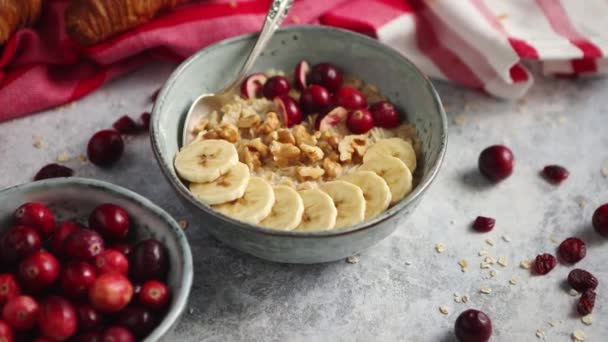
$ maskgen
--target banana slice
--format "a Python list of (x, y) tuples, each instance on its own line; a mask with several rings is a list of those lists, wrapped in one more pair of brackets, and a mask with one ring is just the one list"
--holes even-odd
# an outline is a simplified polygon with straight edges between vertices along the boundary
[(320, 189), (328, 194), (332, 199), (338, 211), (336, 221), (335, 228), (339, 228), (354, 225), (363, 221), (365, 217), (365, 200), (362, 189), (355, 185), (341, 180), (337, 180), (321, 184)]
[(384, 179), (390, 189), (392, 197), (391, 199), (391, 203), (396, 203), (408, 194), (412, 190), (413, 182), (412, 175), (405, 163), (398, 158), (384, 155), (379, 155), (363, 163), (358, 169), (358, 171), (372, 171), (374, 172)]
[(363, 192), (365, 200), (365, 220), (368, 220), (378, 215), (386, 210), (390, 204), (392, 195), (390, 189), (385, 180), (372, 171), (357, 171), (355, 172), (341, 177), (341, 179), (360, 187)]
[(251, 177), (243, 196), (235, 201), (214, 206), (215, 209), (224, 214), (238, 220), (252, 224), (257, 224), (269, 215), (275, 202), (275, 196), (271, 185), (266, 181), (259, 177)]
[(273, 188), (275, 197), (275, 202), (269, 215), (261, 221), (259, 225), (265, 227), (281, 230), (293, 230), (301, 223), (304, 210), (303, 200), (296, 190), (288, 186), (282, 185), (278, 185)]
[(186, 146), (176, 154), (174, 163), (177, 173), (181, 178), (191, 182), (200, 183), (212, 182), (225, 173), (239, 162), (238, 153), (234, 145), (224, 140), (209, 139), (207, 140), (197, 141)]
[(326, 193), (318, 189), (301, 190), (299, 193), (303, 201), (304, 209), (301, 222), (295, 230), (304, 231), (316, 231), (329, 230), (333, 229), (336, 223), (337, 214), (337, 210), (331, 197)]
[(190, 190), (198, 200), (209, 205), (215, 205), (233, 201), (243, 197), (248, 185), (251, 176), (249, 168), (246, 164), (239, 162), (227, 172), (212, 182), (204, 183), (190, 183)]
[(412, 173), (414, 172), (417, 166), (416, 154), (410, 142), (400, 138), (389, 138), (378, 141), (368, 149), (363, 158), (363, 161), (366, 162), (375, 157), (381, 155), (386, 155), (399, 158), (402, 162), (403, 161)]

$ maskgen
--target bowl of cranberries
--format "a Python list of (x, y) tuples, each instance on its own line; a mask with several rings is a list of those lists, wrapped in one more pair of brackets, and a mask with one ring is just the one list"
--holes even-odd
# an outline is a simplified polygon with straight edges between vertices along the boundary
[(17, 186), (0, 191), (0, 341), (156, 341), (166, 334), (175, 324), (185, 307), (192, 281), (192, 258), (186, 238), (179, 225), (168, 214), (148, 200), (128, 190), (102, 181), (80, 178), (45, 180)]

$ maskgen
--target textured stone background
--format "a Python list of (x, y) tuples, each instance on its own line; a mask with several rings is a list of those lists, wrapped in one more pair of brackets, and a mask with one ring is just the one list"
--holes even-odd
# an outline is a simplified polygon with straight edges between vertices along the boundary
[[(544, 80), (540, 79), (524, 101), (510, 102), (497, 100), (460, 88), (438, 84), (451, 121), (447, 157), (438, 178), (411, 219), (393, 235), (373, 248), (362, 253), (358, 264), (342, 262), (310, 266), (273, 264), (236, 252), (208, 236), (203, 226), (191, 224), (187, 232), (195, 255), (195, 280), (188, 309), (169, 341), (453, 341), (452, 326), (457, 314), (467, 308), (479, 308), (491, 315), (495, 328), (494, 341), (535, 341), (537, 328), (545, 332), (547, 341), (569, 341), (573, 330), (583, 330), (591, 341), (605, 341), (608, 331), (608, 242), (592, 232), (590, 221), (594, 208), (608, 200), (608, 181), (599, 170), (608, 164), (608, 80)], [(148, 197), (179, 219), (191, 219), (159, 172), (146, 135), (130, 140), (120, 163), (109, 171), (79, 162), (77, 156), (84, 153), (88, 139), (94, 131), (107, 127), (124, 112), (136, 115), (150, 108), (149, 96), (171, 72), (172, 66), (149, 67), (115, 82), (73, 105), (0, 125), (0, 186), (5, 187), (29, 181), (38, 169), (64, 152), (74, 158), (65, 164), (75, 167), (77, 175), (98, 178), (124, 186)], [(546, 277), (534, 277), (517, 264), (542, 252), (554, 252), (556, 242), (573, 235), (582, 236), (589, 244), (588, 257), (577, 265), (594, 272), (601, 282), (592, 326), (584, 326), (574, 312), (575, 299), (563, 284), (571, 267), (560, 266)], [(517, 156), (515, 175), (497, 186), (491, 186), (478, 175), (475, 162), (481, 149), (495, 143), (507, 143)], [(538, 176), (539, 170), (548, 163), (561, 163), (571, 170), (571, 178), (559, 187), (549, 185)], [(480, 270), (478, 252), (485, 248), (495, 257), (507, 257), (510, 264), (506, 267), (496, 266), (497, 276), (489, 280), (488, 270)], [(478, 215), (494, 216), (498, 224), (491, 234), (480, 235), (470, 232), (470, 223)], [(453, 299), (454, 292), (471, 297), (467, 304), (456, 304)], [(470, 264), (468, 272), (462, 273), (456, 262), (465, 258)], [(446, 251), (440, 255), (434, 250), (437, 243), (445, 243)], [(32, 146), (39, 136), (45, 146), (39, 150)], [(491, 287), (490, 295), (479, 294), (480, 287)], [(489, 236), (497, 242), (493, 248), (484, 243)], [(438, 306), (449, 307), (449, 315), (441, 315)], [(518, 279), (517, 285), (508, 284), (512, 276)], [(501, 235), (510, 237), (511, 243), (503, 242)]]

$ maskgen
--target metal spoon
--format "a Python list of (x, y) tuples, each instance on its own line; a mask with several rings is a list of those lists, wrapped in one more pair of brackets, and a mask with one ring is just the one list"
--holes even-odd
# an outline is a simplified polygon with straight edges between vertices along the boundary
[(211, 113), (215, 110), (219, 110), (223, 104), (229, 101), (233, 92), (244, 80), (249, 73), (255, 62), (287, 14), (294, 0), (274, 0), (269, 9), (264, 24), (255, 44), (245, 62), (241, 67), (236, 79), (226, 87), (215, 94), (211, 93), (201, 95), (194, 101), (189, 110), (185, 122), (182, 139), (182, 147), (194, 138), (192, 133), (194, 128), (199, 122), (202, 116)]

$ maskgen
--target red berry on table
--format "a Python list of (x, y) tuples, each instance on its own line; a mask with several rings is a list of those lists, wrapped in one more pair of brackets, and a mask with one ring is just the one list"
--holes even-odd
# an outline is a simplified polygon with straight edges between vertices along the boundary
[(354, 88), (350, 87), (342, 87), (335, 92), (333, 96), (333, 101), (335, 105), (343, 107), (349, 110), (355, 110), (367, 107), (367, 102), (365, 96), (360, 92)]
[(138, 123), (138, 126), (140, 130), (145, 131), (149, 130), (149, 125), (151, 117), (151, 113), (147, 112), (143, 112), (140, 116)]
[(155, 280), (151, 280), (146, 282), (142, 285), (141, 290), (139, 294), (139, 302), (144, 306), (152, 310), (161, 310), (165, 308), (168, 304), (170, 299), (170, 292), (168, 288), (164, 283)]
[(391, 103), (387, 101), (382, 101), (374, 104), (370, 107), (370, 112), (373, 114), (376, 125), (383, 128), (389, 129), (398, 127), (401, 123), (401, 117), (396, 107)]
[(0, 309), (11, 299), (16, 297), (21, 294), (21, 289), (17, 281), (16, 277), (12, 274), (4, 273), (6, 274), (0, 274)]
[(301, 60), (296, 66), (294, 74), (294, 78), (296, 86), (301, 90), (307, 89), (308, 85), (308, 74), (309, 76), (311, 70), (309, 63), (305, 60)]
[(124, 144), (120, 133), (114, 130), (101, 130), (94, 134), (89, 140), (87, 148), (87, 155), (89, 160), (94, 164), (101, 167), (109, 167), (118, 161), (122, 155), (124, 150)]
[(107, 203), (97, 206), (89, 216), (89, 227), (98, 232), (103, 236), (109, 239), (124, 239), (128, 234), (130, 226), (130, 221), (127, 212), (122, 208), (116, 205)]
[(137, 133), (139, 130), (139, 128), (137, 124), (132, 118), (127, 115), (123, 115), (123, 116), (113, 123), (112, 127), (117, 131), (121, 133), (121, 134), (130, 135)]
[(493, 218), (488, 217), (478, 216), (474, 222), (473, 225), (474, 230), (478, 231), (479, 232), (488, 232), (492, 230), (494, 228), (495, 224), (495, 219)]
[(349, 130), (353, 133), (358, 134), (362, 134), (367, 132), (374, 127), (374, 120), (372, 114), (366, 109), (359, 109), (349, 113), (346, 123)]
[(18, 225), (11, 228), (0, 240), (0, 255), (2, 259), (1, 262), (7, 265), (11, 265), (40, 250), (41, 246), (41, 240), (36, 230), (30, 227), (22, 225)]
[(330, 63), (321, 63), (314, 66), (310, 74), (308, 79), (309, 83), (322, 85), (331, 92), (338, 90), (342, 85), (343, 79), (342, 72), (334, 65)]
[(274, 102), (277, 107), (277, 111), (280, 116), (287, 127), (291, 127), (302, 122), (302, 114), (300, 109), (294, 99), (287, 95), (282, 95), (274, 98)]
[(71, 337), (75, 334), (77, 327), (77, 316), (73, 305), (65, 299), (57, 296), (51, 296), (43, 300), (40, 305), (40, 310), (38, 320), (38, 325), (43, 336), (52, 340), (59, 341), (63, 341)]
[(12, 329), (8, 323), (4, 321), (0, 320), (0, 341), (7, 342), (12, 342), (14, 341), (14, 337)]
[(60, 282), (61, 288), (66, 296), (77, 298), (86, 297), (88, 290), (92, 285), (94, 283), (97, 276), (94, 267), (85, 262), (79, 261), (69, 262), (62, 270)]
[(567, 279), (570, 286), (575, 290), (582, 293), (583, 292), (590, 289), (595, 290), (599, 283), (596, 277), (589, 272), (581, 269), (573, 269), (569, 274)]
[(319, 85), (311, 85), (303, 91), (301, 95), (299, 100), (299, 104), (303, 113), (306, 114), (317, 113), (321, 111), (329, 105), (331, 101), (331, 96), (328, 90), (323, 87)]
[(553, 255), (544, 253), (546, 254), (544, 254), (538, 255), (535, 260), (534, 268), (535, 272), (539, 275), (544, 275), (548, 273), (552, 270), (554, 269), (557, 264), (557, 260)]
[(542, 173), (545, 179), (549, 182), (557, 185), (561, 183), (567, 179), (569, 175), (569, 171), (565, 168), (561, 166), (557, 165), (549, 165), (544, 167)]
[(471, 309), (463, 312), (459, 315), (455, 323), (455, 334), (459, 342), (488, 342), (492, 334), (492, 323), (489, 317), (481, 311)]
[(577, 305), (577, 310), (580, 315), (584, 316), (589, 315), (593, 311), (595, 304), (596, 296), (596, 292), (595, 294), (594, 290), (589, 289), (589, 290), (584, 291), (581, 296)]
[(43, 239), (49, 236), (53, 233), (55, 226), (55, 221), (52, 213), (49, 208), (39, 203), (30, 202), (24, 204), (17, 209), (14, 214), (15, 224), (28, 226), (34, 228)]
[(54, 253), (59, 254), (63, 253), (62, 247), (65, 240), (69, 235), (77, 229), (81, 229), (85, 227), (76, 222), (71, 221), (67, 221), (60, 224), (55, 231), (51, 239), (51, 248)]
[(77, 303), (76, 306), (76, 311), (79, 331), (86, 331), (100, 329), (103, 325), (103, 319), (102, 315), (97, 312), (90, 304), (86, 303)]
[(597, 233), (603, 236), (608, 238), (608, 203), (604, 204), (596, 209), (593, 215), (592, 222), (593, 226)]
[(572, 237), (567, 239), (562, 242), (558, 248), (558, 254), (562, 260), (568, 263), (575, 263), (583, 259), (586, 255), (586, 245), (581, 239)]
[(81, 260), (88, 260), (93, 258), (104, 250), (104, 242), (101, 236), (96, 232), (90, 229), (77, 229), (68, 236), (65, 240), (62, 247), (64, 254), (70, 258)]
[(99, 276), (90, 288), (89, 291), (89, 299), (92, 306), (97, 310), (104, 313), (118, 312), (127, 306), (131, 300), (133, 293), (133, 287), (130, 281), (123, 275), (116, 273), (107, 273)]
[(23, 331), (33, 328), (37, 321), (39, 310), (39, 305), (32, 297), (26, 296), (18, 296), (8, 301), (2, 311), (2, 317), (14, 330)]
[(487, 148), (482, 151), (479, 157), (478, 164), (479, 169), (483, 175), (487, 177), (490, 180), (496, 182), (500, 181), (510, 176), (513, 171), (515, 161), (513, 154), (510, 149), (502, 145), (495, 145)]
[(35, 181), (54, 178), (69, 177), (73, 176), (74, 172), (71, 168), (61, 165), (52, 163), (46, 165), (39, 170), (36, 174), (34, 178)]
[(127, 257), (122, 253), (116, 250), (106, 249), (94, 258), (94, 263), (97, 274), (112, 273), (112, 272), (127, 275), (129, 266)]
[(137, 338), (142, 338), (148, 335), (157, 325), (156, 319), (151, 311), (139, 305), (131, 305), (118, 314), (118, 320), (119, 322), (133, 333)]
[(100, 342), (134, 342), (135, 338), (133, 334), (127, 329), (123, 327), (119, 326), (112, 326), (104, 331)]
[(142, 283), (148, 280), (161, 280), (165, 279), (168, 269), (168, 259), (166, 249), (159, 241), (152, 239), (148, 239), (139, 242), (133, 247), (129, 256), (129, 273), (131, 278), (138, 282)]
[(271, 100), (278, 96), (286, 95), (290, 92), (291, 87), (288, 80), (283, 76), (273, 76), (267, 80), (263, 87), (263, 94), (267, 99)]
[(245, 79), (241, 85), (241, 93), (244, 98), (249, 99), (257, 98), (261, 96), (264, 85), (267, 81), (266, 75), (262, 73), (256, 73), (251, 75), (250, 75)]
[(20, 263), (18, 269), (18, 277), (21, 283), (26, 288), (33, 291), (38, 291), (46, 288), (53, 284), (57, 279), (59, 275), (60, 267), (59, 263), (53, 254), (43, 251), (39, 251), (29, 256)]

